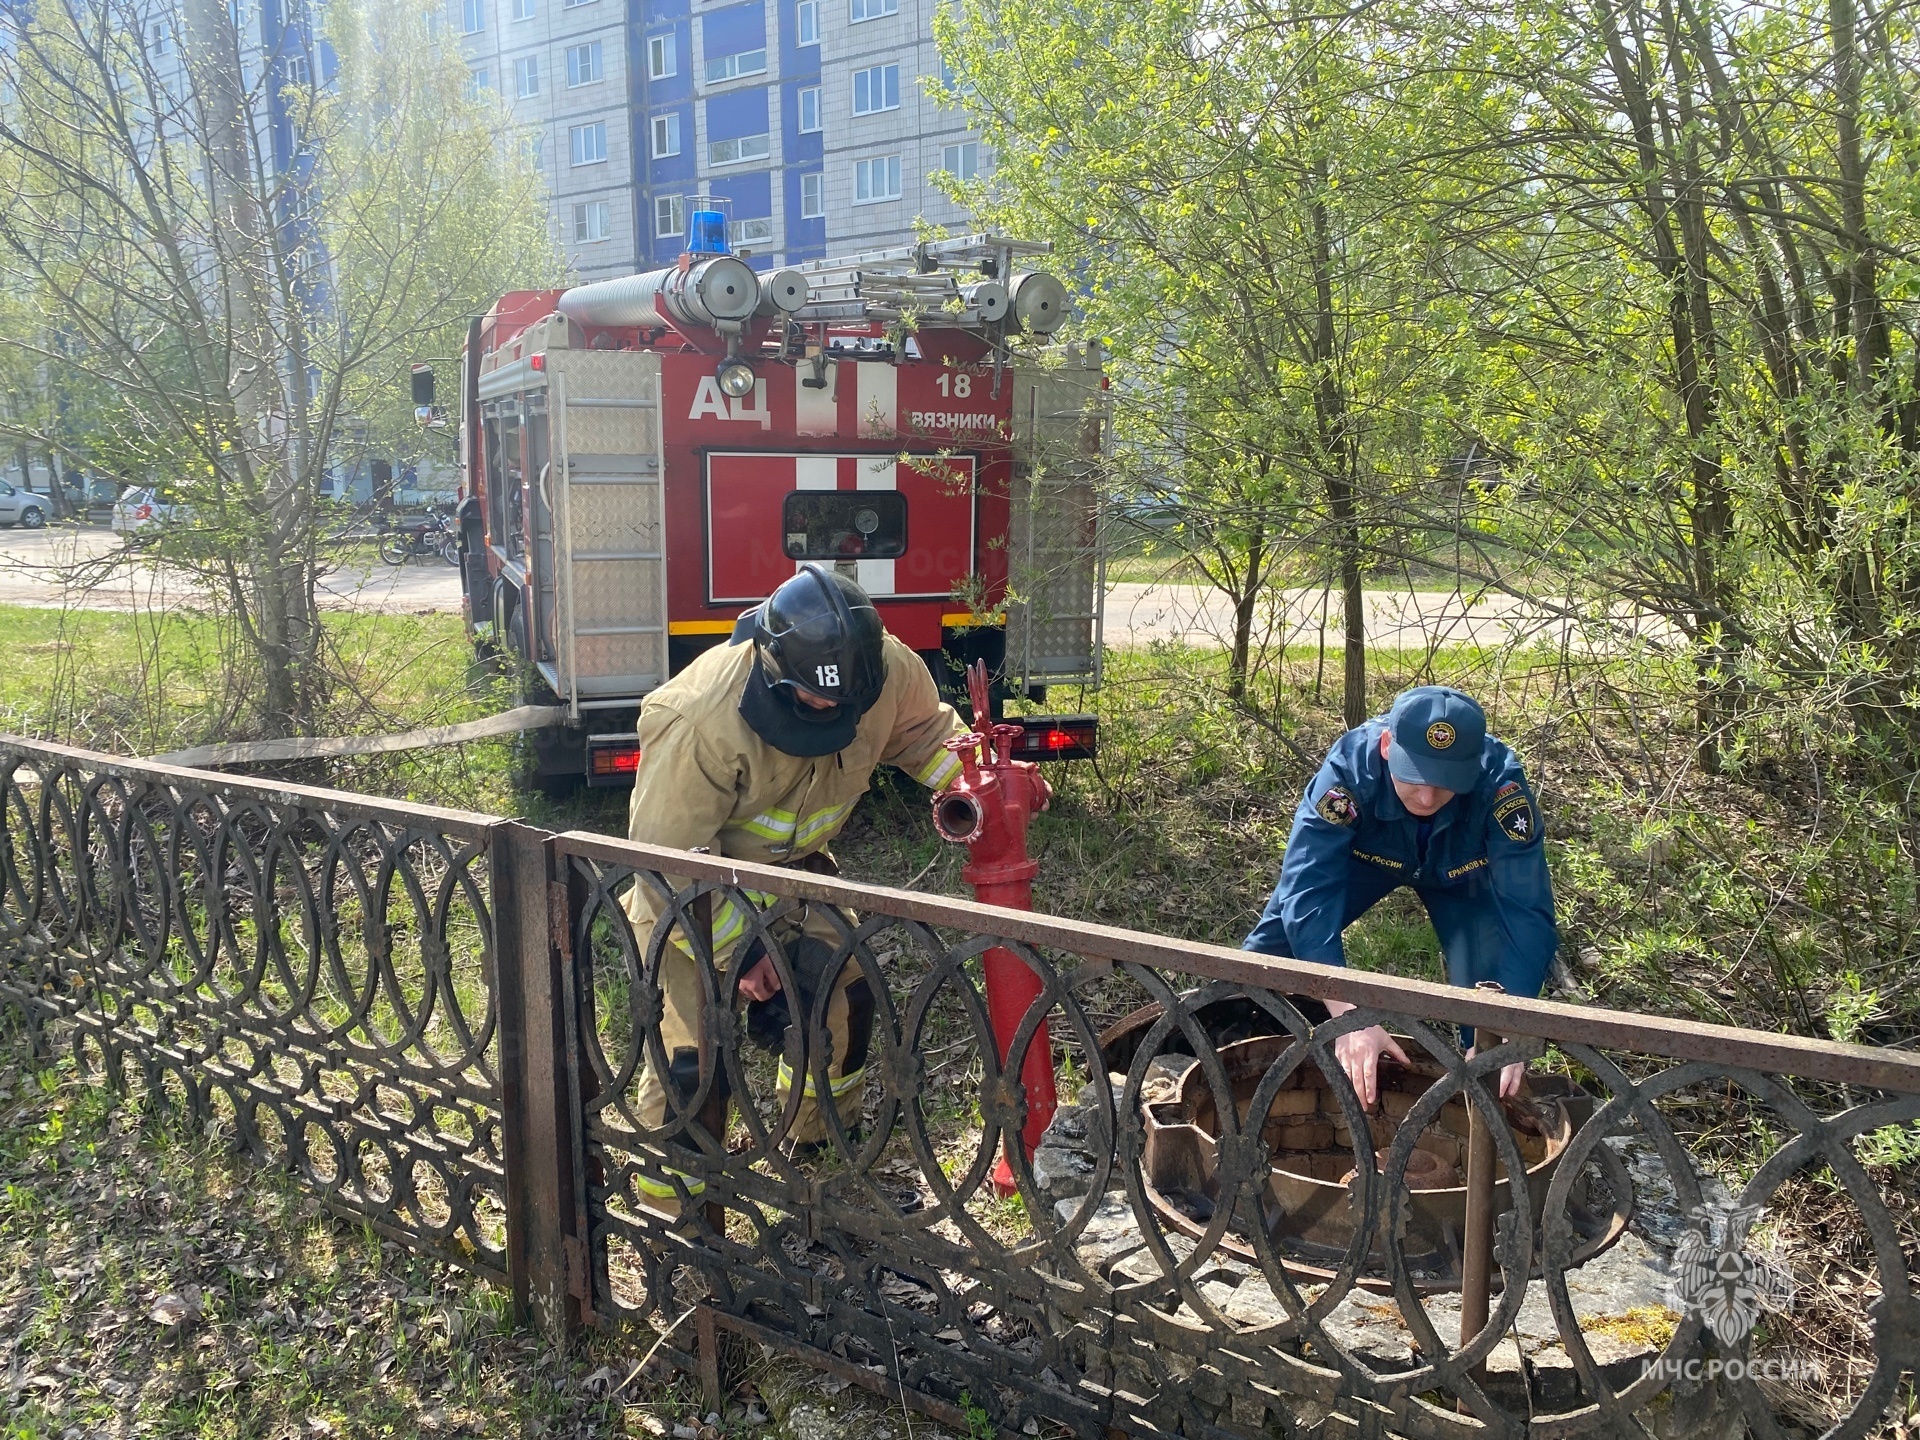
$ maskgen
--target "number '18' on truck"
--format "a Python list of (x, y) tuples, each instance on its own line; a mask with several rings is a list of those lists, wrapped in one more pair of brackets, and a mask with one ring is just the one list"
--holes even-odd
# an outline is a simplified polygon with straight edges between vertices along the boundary
[[(1027, 266), (1046, 246), (981, 234), (760, 273), (727, 248), (721, 217), (699, 209), (690, 217), (688, 251), (670, 268), (570, 289), (510, 292), (470, 326), (461, 361), (457, 437), (463, 477), (458, 517), (466, 621), (473, 639), (521, 675), (526, 702), (566, 707), (567, 725), (534, 732), (537, 780), (544, 785), (632, 783), (640, 699), (733, 630), (735, 619), (808, 561), (834, 565), (871, 594), (888, 628), (923, 656), (949, 698), (964, 700), (963, 666), (983, 658), (997, 678), (996, 691), (1044, 703), (1048, 686), (1098, 684), (1102, 595), (1095, 498), (1108, 414), (1098, 346), (1053, 343), (1069, 299), (1058, 279)], [(1091, 716), (1025, 716), (1021, 755), (1070, 759), (1093, 753)], [(432, 371), (416, 366), (414, 402), (423, 425), (453, 419), (434, 406)]]

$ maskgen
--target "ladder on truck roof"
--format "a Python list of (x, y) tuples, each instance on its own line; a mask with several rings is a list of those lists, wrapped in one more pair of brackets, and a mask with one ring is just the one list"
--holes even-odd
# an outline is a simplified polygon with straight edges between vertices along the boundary
[(1018, 262), (1051, 253), (1052, 244), (983, 233), (800, 263), (789, 268), (806, 278), (807, 298), (788, 318), (801, 323), (893, 320), (911, 312), (938, 324), (967, 328), (1000, 325), (1011, 316), (1034, 333), (1048, 333), (1066, 317), (1066, 293), (1060, 281), (1046, 272), (1015, 269)]

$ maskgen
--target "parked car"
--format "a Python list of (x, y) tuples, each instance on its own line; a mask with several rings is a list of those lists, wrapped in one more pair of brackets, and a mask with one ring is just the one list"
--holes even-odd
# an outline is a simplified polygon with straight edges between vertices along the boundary
[(161, 499), (159, 493), (151, 488), (131, 488), (121, 495), (112, 510), (111, 527), (116, 533), (131, 533), (152, 524), (163, 522), (174, 515), (178, 507)]
[(85, 519), (99, 521), (110, 520), (112, 512), (118, 501), (123, 483), (112, 479), (96, 478), (88, 483), (84, 498)]
[(30, 529), (42, 528), (47, 522), (52, 511), (48, 498), (0, 480), (0, 526), (12, 527), (17, 524)]
[(47, 500), (51, 518), (90, 519), (105, 521), (118, 497), (121, 486), (120, 482), (104, 477), (88, 477), (69, 472), (60, 483), (57, 505), (52, 483), (43, 479), (36, 483), (35, 492)]

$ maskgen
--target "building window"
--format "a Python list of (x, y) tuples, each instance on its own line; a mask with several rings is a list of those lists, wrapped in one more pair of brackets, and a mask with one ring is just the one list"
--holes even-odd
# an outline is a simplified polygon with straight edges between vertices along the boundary
[(771, 243), (773, 236), (773, 223), (770, 217), (737, 220), (729, 226), (731, 243), (737, 246), (742, 245)]
[(607, 128), (604, 121), (569, 127), (571, 163), (575, 166), (604, 162), (607, 158)]
[(901, 158), (897, 155), (858, 160), (855, 167), (855, 204), (901, 199)]
[(530, 130), (520, 135), (520, 152), (524, 161), (529, 167), (537, 169), (541, 166), (543, 159), (543, 143), (541, 133), (537, 130)]
[(536, 13), (536, 0), (512, 0), (511, 9), (511, 17), (515, 22), (534, 19)]
[(148, 28), (148, 51), (154, 57), (163, 57), (170, 53), (171, 43), (166, 22), (154, 22)]
[(819, 0), (798, 0), (796, 7), (796, 45), (819, 44)]
[(491, 87), (490, 69), (486, 66), (471, 67), (468, 88), (468, 98), (476, 98)]
[(288, 85), (304, 88), (311, 84), (311, 68), (309, 60), (304, 55), (295, 55), (286, 60), (286, 76)]
[(283, 200), (282, 211), (285, 223), (290, 227), (295, 227), (304, 232), (308, 229), (318, 206), (317, 198), (311, 187), (286, 192)]
[(675, 34), (668, 34), (650, 37), (648, 41), (648, 78), (656, 80), (672, 77), (677, 74), (677, 51)]
[(593, 3), (593, 0), (563, 0), (563, 9), (575, 8), (584, 4)]
[(681, 153), (680, 118), (679, 113), (669, 113), (653, 117), (651, 127), (651, 153), (654, 159), (676, 156)]
[(609, 231), (609, 204), (605, 201), (584, 202), (572, 205), (574, 237), (576, 243), (589, 243), (607, 240)]
[(764, 73), (767, 68), (767, 51), (762, 49), (709, 58), (706, 63), (706, 79), (708, 83), (719, 83), (743, 76)]
[(896, 14), (898, 10), (898, 0), (850, 0), (851, 7), (850, 18), (852, 24)]
[(975, 179), (979, 173), (979, 143), (970, 141), (944, 146), (942, 152), (942, 168), (957, 180), (968, 181)]
[(463, 34), (477, 34), (483, 29), (484, 19), (484, 0), (462, 0), (462, 16)]
[(855, 71), (853, 75), (853, 112), (856, 116), (900, 108), (899, 65), (888, 64)]
[(709, 144), (708, 164), (715, 167), (765, 159), (770, 155), (770, 134), (761, 134), (713, 142)]
[(818, 171), (801, 175), (800, 213), (802, 218), (824, 218), (824, 175)]
[(602, 42), (595, 41), (567, 47), (568, 87), (578, 87), (597, 82), (603, 78)]
[(660, 196), (655, 198), (655, 235), (657, 240), (683, 237), (686, 228), (684, 196)]
[(536, 97), (540, 92), (540, 75), (539, 56), (535, 54), (517, 58), (515, 62), (516, 86), (516, 95), (520, 98)]
[(797, 93), (798, 101), (798, 128), (801, 133), (819, 133), (822, 128), (820, 112), (821, 92), (819, 86), (801, 88)]

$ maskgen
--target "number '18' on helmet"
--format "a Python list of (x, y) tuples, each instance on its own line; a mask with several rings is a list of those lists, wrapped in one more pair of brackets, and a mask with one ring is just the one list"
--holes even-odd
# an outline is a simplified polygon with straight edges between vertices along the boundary
[(882, 622), (870, 598), (857, 584), (837, 573), (808, 562), (778, 588), (758, 609), (753, 637), (759, 662), (770, 686), (808, 692), (820, 698), (864, 712), (877, 700), (885, 684)]

